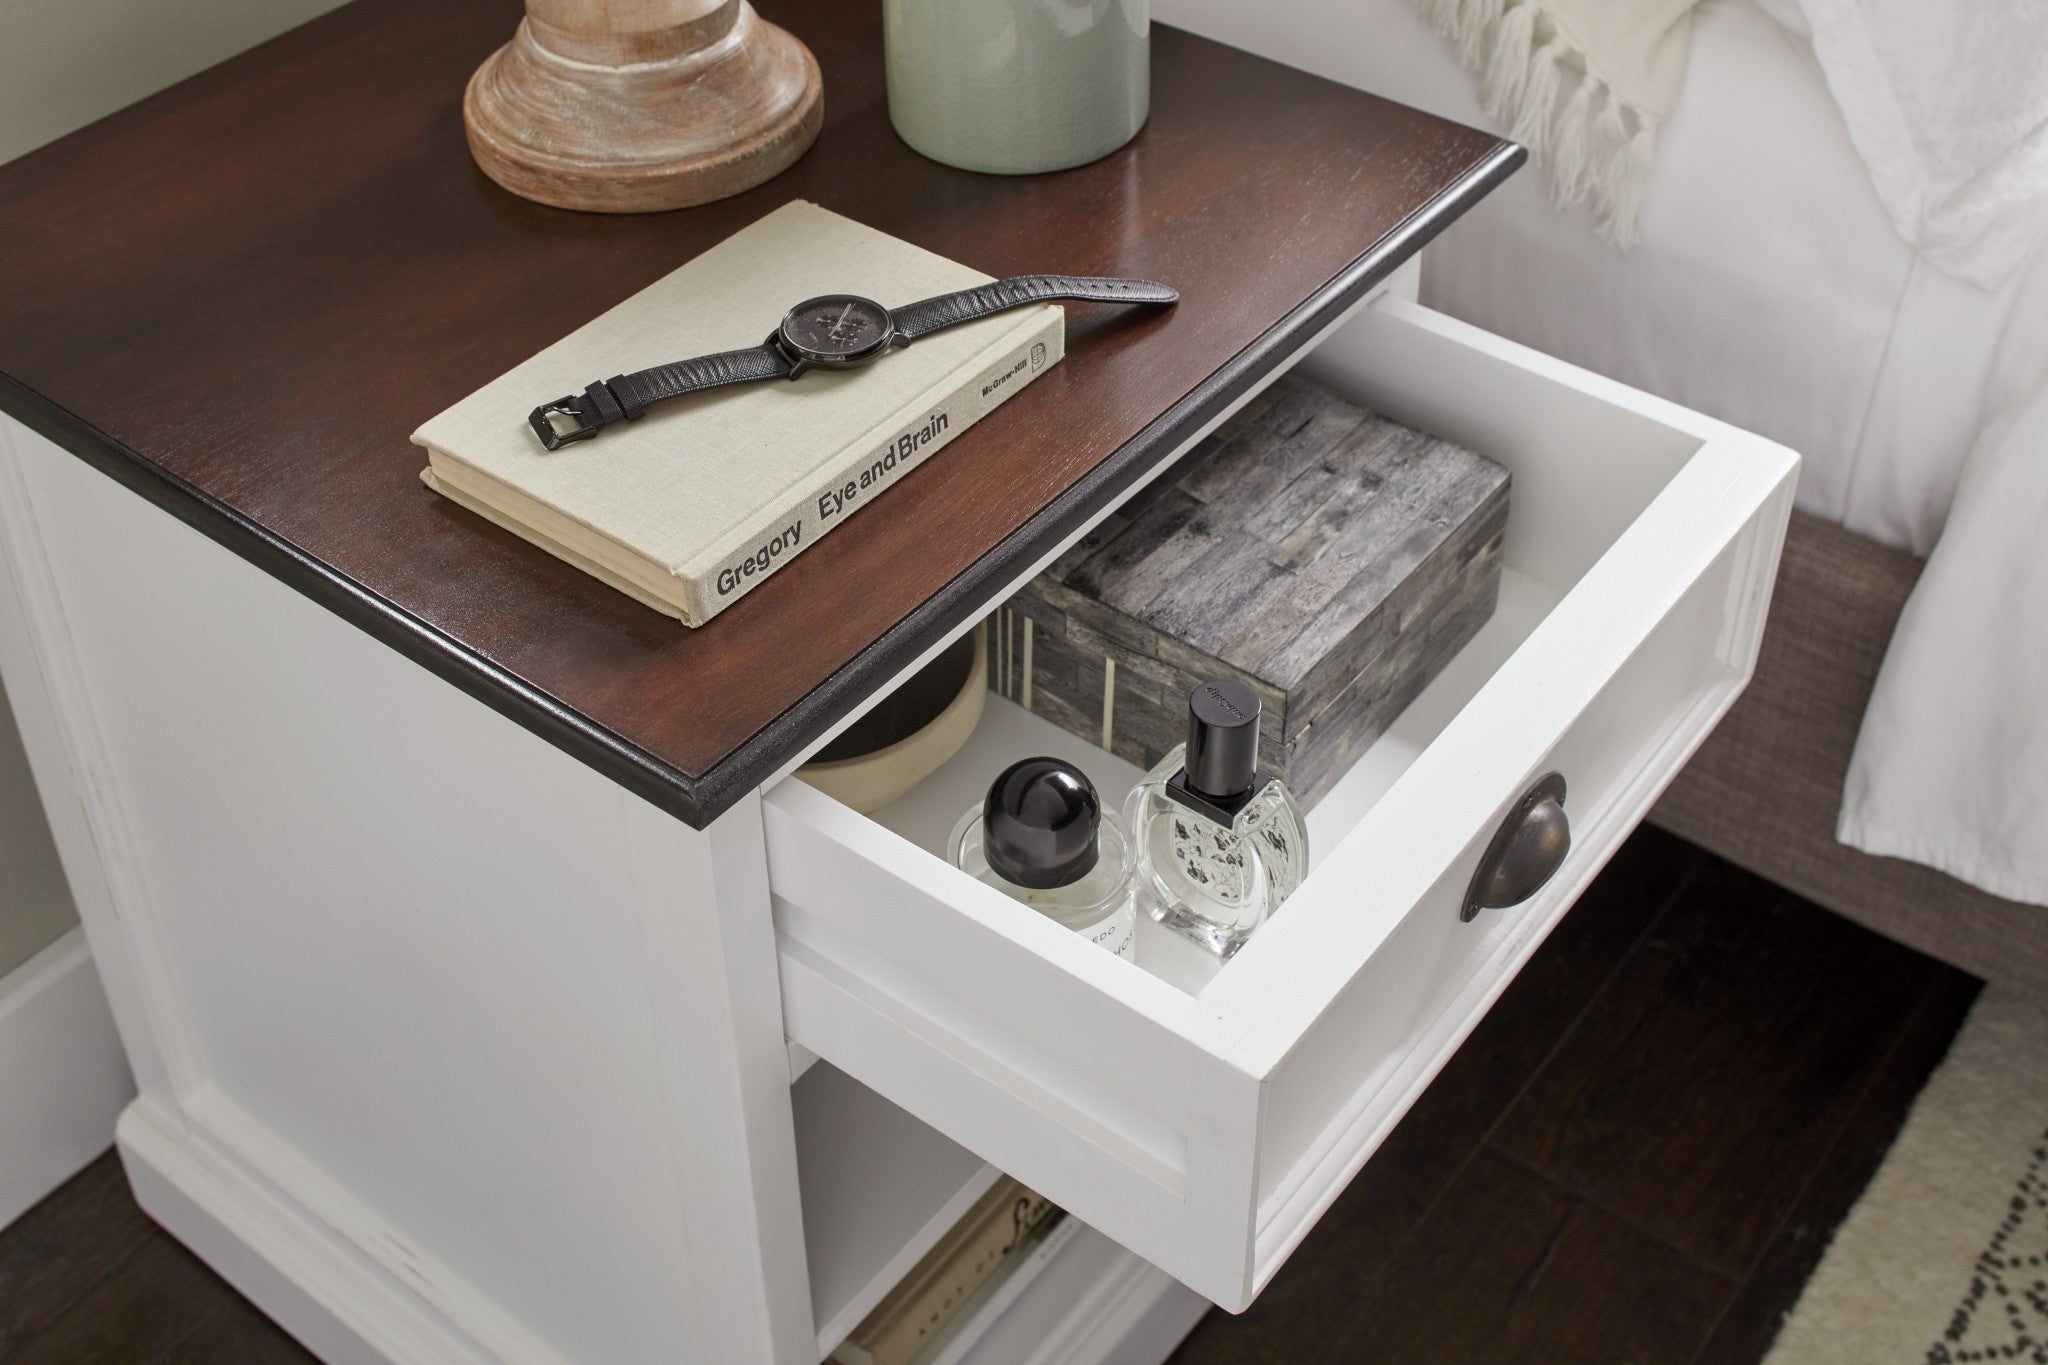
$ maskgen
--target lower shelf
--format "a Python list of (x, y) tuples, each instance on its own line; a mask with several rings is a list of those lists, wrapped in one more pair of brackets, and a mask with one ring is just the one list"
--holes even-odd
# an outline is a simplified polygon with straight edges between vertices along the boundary
[(997, 1178), (996, 1169), (828, 1064), (810, 1067), (792, 1088), (807, 1263), (821, 1359), (830, 1353)]
[[(809, 1067), (793, 1089), (805, 1239), (820, 1358), (827, 1356), (999, 1176), (995, 1169), (828, 1064)], [(1099, 1233), (1069, 1218), (1054, 1234), (1042, 1262), (1003, 1287), (946, 1338), (932, 1365), (1154, 1365), (1165, 1358), (1210, 1306), (1207, 1301)]]

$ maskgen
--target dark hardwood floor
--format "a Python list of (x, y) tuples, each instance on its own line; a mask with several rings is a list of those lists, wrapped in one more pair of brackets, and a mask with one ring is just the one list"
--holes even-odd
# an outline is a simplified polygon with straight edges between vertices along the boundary
[[(1239, 1318), (1212, 1311), (1174, 1357), (1174, 1365), (1448, 1364), (1743, 1365), (1759, 1360), (1830, 1236), (1869, 1178), (1978, 990), (1977, 981), (1860, 929), (1667, 835), (1646, 829), (1631, 840), (1253, 1308)], [(146, 1365), (300, 1365), (312, 1358), (139, 1212), (108, 1154), (0, 1235), (0, 1363), (118, 1362)]]
[(1762, 1357), (1833, 1232), (1864, 1187), (1976, 995), (1978, 980), (1879, 937), (1674, 838), (1646, 828), (1632, 838), (1254, 1306), (1238, 1318), (1212, 1310), (1175, 1356), (1171, 1365), (1465, 1365), (1752, 1365)]

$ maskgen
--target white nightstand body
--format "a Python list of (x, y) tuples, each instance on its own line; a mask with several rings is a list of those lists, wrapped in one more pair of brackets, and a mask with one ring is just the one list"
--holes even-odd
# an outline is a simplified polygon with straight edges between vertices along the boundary
[[(818, 1054), (919, 1119), (1230, 1308), (1248, 1303), (1476, 1022), (1743, 685), (1760, 631), (1797, 461), (1780, 448), (1389, 298), (1330, 334), (1310, 369), (1333, 386), (1503, 459), (1515, 473), (1502, 617), (1318, 810), (1318, 871), (1288, 912), (1213, 982), (1175, 981), (1088, 954), (947, 868), (912, 831), (858, 816), (784, 776), (698, 832), (647, 804), (12, 421), (0, 425), (0, 665), (141, 1093), (120, 1125), (121, 1150), (144, 1206), (327, 1359), (474, 1362), (811, 1361), (940, 1227), (941, 1206), (853, 1292), (815, 1304), (808, 1252), (827, 1243), (800, 1199), (792, 1076)], [(1101, 1293), (1036, 1308), (1067, 1359), (1159, 1360), (1204, 1306), (1189, 1290), (1095, 1238)], [(1536, 771), (1566, 769), (1576, 846), (1563, 874), (1525, 905), (1467, 927), (1445, 916), (1502, 812)]]

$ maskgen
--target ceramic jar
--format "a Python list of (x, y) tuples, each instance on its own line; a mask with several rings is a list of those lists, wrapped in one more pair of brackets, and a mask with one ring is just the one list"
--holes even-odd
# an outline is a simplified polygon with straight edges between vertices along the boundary
[(1059, 170), (1101, 158), (1129, 141), (1143, 125), (1149, 108), (1149, 0), (883, 0), (889, 107), (894, 128), (911, 147), (936, 160), (968, 170), (1014, 174)]

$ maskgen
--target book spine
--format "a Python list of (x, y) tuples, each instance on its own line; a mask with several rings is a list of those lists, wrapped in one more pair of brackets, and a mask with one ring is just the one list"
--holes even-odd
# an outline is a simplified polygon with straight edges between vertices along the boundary
[(1049, 1201), (1014, 1180), (999, 1183), (914, 1269), (849, 1336), (849, 1342), (870, 1356), (874, 1365), (912, 1365), (930, 1352), (952, 1322), (982, 1294), (983, 1288), (1021, 1263), (1038, 1236), (1059, 1213)]
[(990, 364), (968, 374), (951, 393), (937, 398), (875, 446), (851, 448), (819, 471), (800, 495), (760, 519), (757, 531), (726, 559), (707, 571), (681, 575), (686, 625), (702, 625), (801, 553), (1063, 358), (1064, 317), (1055, 309), (1037, 329)]

